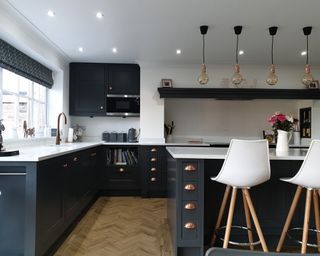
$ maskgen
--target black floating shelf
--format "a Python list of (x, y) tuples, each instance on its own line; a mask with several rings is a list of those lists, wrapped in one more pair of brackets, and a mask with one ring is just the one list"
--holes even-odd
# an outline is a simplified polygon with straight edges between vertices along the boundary
[(320, 99), (320, 89), (267, 89), (245, 88), (157, 88), (161, 98), (211, 98), (221, 100), (242, 100), (265, 99)]

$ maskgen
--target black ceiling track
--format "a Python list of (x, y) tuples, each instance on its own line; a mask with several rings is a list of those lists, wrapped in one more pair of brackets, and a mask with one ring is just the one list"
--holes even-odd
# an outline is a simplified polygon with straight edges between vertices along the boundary
[(243, 100), (266, 99), (320, 99), (320, 89), (267, 89), (245, 88), (157, 88), (161, 98), (210, 98), (220, 100)]

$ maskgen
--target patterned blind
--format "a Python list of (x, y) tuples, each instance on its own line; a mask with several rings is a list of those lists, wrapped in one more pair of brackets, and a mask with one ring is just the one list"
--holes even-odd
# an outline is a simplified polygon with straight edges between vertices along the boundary
[(46, 67), (17, 49), (1, 39), (0, 40), (0, 67), (4, 68), (24, 77), (42, 85), (48, 88), (52, 88), (53, 82), (52, 74), (52, 70), (51, 70)]

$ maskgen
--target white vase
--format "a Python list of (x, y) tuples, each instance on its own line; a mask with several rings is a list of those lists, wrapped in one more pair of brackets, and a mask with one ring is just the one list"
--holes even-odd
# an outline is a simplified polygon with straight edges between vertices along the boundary
[(293, 134), (286, 131), (281, 130), (277, 130), (277, 137), (276, 152), (283, 152), (283, 151), (287, 152), (289, 149), (289, 142), (291, 138), (292, 135)]

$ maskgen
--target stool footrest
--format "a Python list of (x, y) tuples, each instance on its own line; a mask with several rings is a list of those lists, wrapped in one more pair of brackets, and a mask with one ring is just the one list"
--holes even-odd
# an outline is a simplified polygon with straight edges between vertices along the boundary
[[(296, 227), (289, 229), (286, 234), (288, 237), (290, 239), (296, 242), (297, 243), (302, 244), (302, 241), (301, 241), (296, 238), (291, 234), (290, 233), (291, 231), (298, 230), (303, 230), (303, 228), (301, 227)], [(317, 244), (307, 243), (307, 246), (310, 247), (318, 248), (319, 247)], [(314, 229), (309, 228), (308, 231), (316, 233), (320, 233), (320, 230)]]
[[(229, 240), (229, 242), (228, 243), (232, 245), (243, 246), (254, 246), (259, 244), (262, 242), (260, 241), (261, 240), (250, 243), (252, 242), (243, 243), (245, 242), (237, 242)], [(244, 226), (232, 225), (231, 228), (244, 230), (253, 232), (253, 233), (257, 234), (256, 230), (254, 229), (249, 228)], [(219, 231), (227, 229), (226, 228), (226, 226), (223, 226), (215, 230), (215, 233), (218, 238), (222, 241), (224, 241), (224, 240), (219, 233)]]

